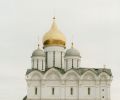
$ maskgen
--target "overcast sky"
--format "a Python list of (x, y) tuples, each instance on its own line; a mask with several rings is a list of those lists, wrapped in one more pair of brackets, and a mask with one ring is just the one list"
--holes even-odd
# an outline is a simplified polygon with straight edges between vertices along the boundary
[(31, 61), (30, 57), (33, 50), (36, 49), (38, 41), (37, 38), (39, 36), (41, 48), (42, 46), (42, 37), (44, 33), (48, 31), (52, 22), (52, 18), (55, 14), (58, 26), (61, 31), (66, 35), (67, 41), (67, 48), (69, 48), (72, 40), (72, 36), (74, 37), (73, 39), (75, 47), (79, 50), (82, 57), (81, 67), (93, 67), (98, 68), (103, 67), (104, 63), (106, 66), (106, 68), (111, 68), (113, 75), (113, 81), (111, 87), (111, 100), (119, 100), (120, 96), (120, 52), (120, 0), (0, 0), (0, 70), (0, 100), (21, 100), (26, 94), (26, 90), (25, 73), (27, 69), (31, 67)]

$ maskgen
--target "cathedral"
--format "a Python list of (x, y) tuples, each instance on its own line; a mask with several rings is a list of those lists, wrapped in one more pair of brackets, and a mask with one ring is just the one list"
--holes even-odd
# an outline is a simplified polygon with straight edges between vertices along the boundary
[(43, 49), (38, 45), (37, 49), (33, 51), (31, 58), (31, 68), (27, 70), (25, 78), (26, 78), (27, 86), (27, 93), (23, 100), (110, 100), (110, 89), (112, 78), (112, 76), (111, 69), (103, 68), (85, 68), (80, 66), (81, 58), (79, 50), (77, 50), (74, 46), (72, 42), (71, 44), (71, 48), (70, 48), (66, 50), (66, 37), (57, 27), (55, 18), (53, 18), (53, 22), (49, 31), (44, 34), (42, 42), (43, 42)]

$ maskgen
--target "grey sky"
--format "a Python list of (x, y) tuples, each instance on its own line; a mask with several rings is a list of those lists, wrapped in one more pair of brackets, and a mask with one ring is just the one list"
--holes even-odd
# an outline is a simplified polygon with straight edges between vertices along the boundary
[[(26, 69), (31, 67), (30, 57), (32, 52), (37, 46), (37, 37), (39, 36), (41, 41), (43, 34), (48, 31), (50, 27), (52, 22), (52, 18), (55, 14), (56, 20), (60, 30), (66, 35), (67, 39), (67, 47), (70, 47), (70, 43), (72, 39), (72, 35), (74, 36), (73, 40), (75, 45), (75, 47), (79, 49), (82, 57), (81, 67), (98, 67), (96, 68), (102, 67), (105, 63), (107, 68), (111, 68), (114, 76), (111, 89), (111, 100), (119, 100), (120, 96), (120, 60), (119, 62), (120, 56), (120, 25), (120, 0), (0, 0), (0, 69), (1, 67), (0, 74), (0, 100), (21, 100), (26, 94), (26, 88), (25, 75)], [(40, 43), (42, 47), (42, 42), (40, 42)]]

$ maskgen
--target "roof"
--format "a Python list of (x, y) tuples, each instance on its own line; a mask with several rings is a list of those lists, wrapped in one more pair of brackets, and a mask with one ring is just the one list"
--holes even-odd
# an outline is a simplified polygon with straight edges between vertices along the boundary
[(37, 69), (27, 69), (26, 75), (27, 75), (32, 72), (34, 71), (38, 71), (42, 73), (43, 75), (45, 72), (46, 71), (41, 71)]
[(42, 50), (38, 47), (37, 49), (33, 51), (32, 56), (33, 57), (39, 56), (44, 57), (45, 57), (45, 54), (43, 50)]
[(26, 95), (23, 99), (23, 100), (27, 100), (27, 96)]
[[(57, 70), (62, 74), (66, 73), (65, 72), (64, 69), (56, 67), (51, 67)], [(51, 69), (52, 68), (47, 68), (46, 72)]]
[[(111, 69), (103, 68), (77, 68), (79, 69), (75, 68), (73, 68), (69, 70), (73, 70), (75, 71), (80, 75), (81, 75), (90, 70), (91, 71), (97, 75), (98, 75), (102, 72), (104, 72), (111, 76), (112, 76), (112, 74)], [(38, 71), (43, 74), (44, 74), (49, 70), (52, 68), (48, 68), (44, 71), (41, 71), (37, 69), (29, 69), (27, 70), (26, 75), (27, 75), (33, 71)], [(63, 69), (55, 67), (51, 67), (57, 70), (62, 74), (64, 74), (69, 71), (68, 69), (68, 71), (64, 71)]]
[(69, 56), (75, 56), (80, 57), (80, 52), (76, 49), (72, 47), (66, 51), (65, 55), (66, 57)]
[[(47, 72), (47, 71), (51, 69), (52, 68), (48, 68), (44, 71), (41, 71), (37, 69), (27, 69), (26, 75), (27, 75), (32, 72), (34, 71), (38, 71), (42, 73), (43, 74)], [(66, 73), (65, 72), (63, 69), (55, 67), (51, 67), (57, 70), (62, 74)]]
[(84, 72), (85, 74), (85, 72), (90, 70), (91, 71), (97, 75), (98, 75), (102, 72), (104, 72), (111, 76), (112, 76), (112, 74), (111, 69), (103, 68), (81, 68), (77, 69), (73, 69), (77, 72), (78, 72), (78, 74), (82, 75)]

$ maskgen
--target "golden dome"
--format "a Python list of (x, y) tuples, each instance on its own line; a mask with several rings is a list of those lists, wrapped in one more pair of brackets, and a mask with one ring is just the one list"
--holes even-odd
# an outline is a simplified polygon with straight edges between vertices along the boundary
[(53, 18), (53, 22), (51, 27), (49, 31), (46, 33), (45, 34), (43, 37), (43, 43), (44, 47), (49, 46), (56, 46), (54, 45), (58, 46), (62, 46), (65, 47), (66, 41), (66, 39), (64, 35), (58, 28), (55, 21), (55, 18)]

